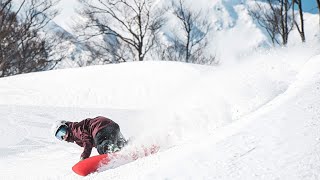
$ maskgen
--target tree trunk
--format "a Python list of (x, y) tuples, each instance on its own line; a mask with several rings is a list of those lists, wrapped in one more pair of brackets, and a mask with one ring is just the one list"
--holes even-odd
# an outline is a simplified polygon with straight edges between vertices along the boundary
[(303, 14), (302, 5), (302, 0), (299, 0), (298, 3), (300, 18), (301, 27), (301, 31), (299, 32), (303, 43), (304, 42), (306, 41), (305, 37), (304, 24)]
[(319, 20), (319, 26), (320, 24), (320, 0), (316, 0), (318, 6)]
[(281, 12), (280, 16), (281, 32), (280, 32), (282, 39), (282, 44), (285, 45), (287, 44), (287, 37), (286, 39), (287, 34), (286, 30), (287, 24), (287, 18), (286, 14), (287, 15), (285, 11), (286, 4), (285, 3), (286, 0), (281, 0), (280, 9), (280, 14)]
[(299, 12), (300, 20), (300, 25), (296, 22), (295, 17), (294, 8), (293, 11), (293, 21), (295, 25), (296, 26), (301, 38), (302, 42), (305, 42), (306, 41), (304, 27), (304, 21), (303, 14), (302, 5), (302, 1), (300, 0), (293, 0), (293, 7), (295, 3), (296, 5), (297, 3)]
[(284, 9), (285, 13), (284, 17), (285, 25), (284, 29), (285, 27), (285, 33), (284, 31), (285, 37), (285, 46), (288, 42), (289, 31), (288, 26), (288, 5), (289, 7), (288, 2), (288, 0), (285, 0), (284, 3)]

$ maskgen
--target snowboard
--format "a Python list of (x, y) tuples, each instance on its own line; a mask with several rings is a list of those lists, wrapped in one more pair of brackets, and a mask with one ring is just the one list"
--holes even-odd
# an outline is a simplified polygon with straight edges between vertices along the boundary
[(149, 155), (154, 154), (159, 151), (160, 147), (155, 145), (151, 145), (153, 146), (147, 147), (143, 146), (138, 148), (139, 147), (131, 148), (126, 148), (118, 152), (107, 154), (98, 155), (90, 157), (75, 164), (72, 168), (73, 171), (77, 174), (81, 176), (86, 176), (90, 174), (95, 172), (99, 172), (118, 167), (125, 164), (129, 163), (143, 157), (145, 157)]

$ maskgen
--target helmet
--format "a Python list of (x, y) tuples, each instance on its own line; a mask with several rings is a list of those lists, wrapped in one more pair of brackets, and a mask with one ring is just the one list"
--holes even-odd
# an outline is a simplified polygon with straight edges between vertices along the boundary
[(60, 140), (63, 140), (63, 138), (67, 133), (67, 131), (68, 127), (66, 123), (67, 123), (67, 121), (61, 120), (62, 121), (58, 121), (52, 126), (52, 130), (56, 138)]

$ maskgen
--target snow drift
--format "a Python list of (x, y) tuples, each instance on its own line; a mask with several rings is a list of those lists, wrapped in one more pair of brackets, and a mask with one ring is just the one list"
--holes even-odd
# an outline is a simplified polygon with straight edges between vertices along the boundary
[[(124, 135), (133, 139), (133, 145), (126, 150), (145, 144), (159, 144), (161, 148), (159, 153), (113, 169), (89, 176), (88, 178), (103, 179), (200, 179), (273, 179), (277, 178), (306, 179), (319, 177), (318, 168), (319, 107), (319, 56), (312, 57), (318, 49), (303, 45), (292, 52), (285, 48), (265, 53), (259, 53), (239, 59), (238, 64), (214, 67), (168, 62), (143, 62), (60, 70), (14, 76), (0, 79), (0, 110), (1, 124), (0, 128), (1, 142), (0, 148), (1, 156), (0, 166), (2, 179), (47, 179), (78, 178), (71, 170), (72, 165), (78, 161), (82, 149), (75, 145), (56, 141), (50, 131), (51, 124), (60, 119), (78, 121), (88, 117), (104, 115), (120, 123)], [(94, 150), (93, 155), (98, 153)]]

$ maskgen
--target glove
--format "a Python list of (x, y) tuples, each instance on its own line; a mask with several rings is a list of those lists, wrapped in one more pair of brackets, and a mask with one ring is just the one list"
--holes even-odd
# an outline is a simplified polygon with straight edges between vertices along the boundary
[(85, 159), (84, 157), (80, 157), (80, 158), (79, 162)]

